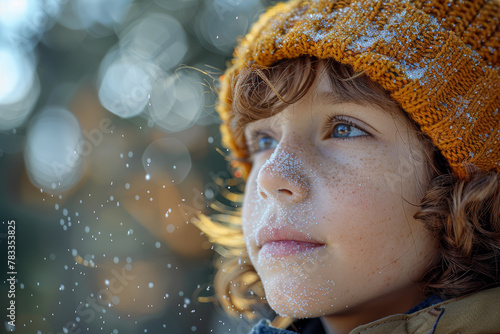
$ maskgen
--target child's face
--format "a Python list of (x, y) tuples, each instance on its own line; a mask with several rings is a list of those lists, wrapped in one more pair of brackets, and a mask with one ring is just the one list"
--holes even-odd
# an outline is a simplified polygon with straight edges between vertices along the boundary
[[(268, 303), (280, 315), (300, 318), (352, 312), (405, 312), (423, 299), (416, 286), (418, 279), (437, 258), (436, 243), (426, 232), (422, 224), (413, 217), (428, 181), (424, 150), (408, 120), (398, 111), (388, 112), (371, 105), (360, 105), (352, 103), (333, 104), (322, 97), (331, 89), (328, 81), (324, 76), (302, 100), (272, 117), (251, 123), (244, 129), (248, 140), (252, 129), (261, 130), (265, 135), (250, 141), (262, 151), (254, 155), (253, 166), (247, 182), (242, 213), (244, 234), (250, 258), (263, 283)], [(306, 239), (320, 244), (289, 242), (268, 242), (264, 246), (258, 241), (265, 228), (272, 227), (284, 233), (274, 235), (275, 239), (300, 239), (291, 235), (292, 231), (301, 232)], [(328, 124), (327, 116), (342, 116), (335, 120)]]

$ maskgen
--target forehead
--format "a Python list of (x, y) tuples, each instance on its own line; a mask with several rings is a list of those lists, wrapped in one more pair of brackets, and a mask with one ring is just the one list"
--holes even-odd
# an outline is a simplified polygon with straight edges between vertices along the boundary
[(277, 112), (270, 110), (267, 115), (260, 115), (259, 119), (245, 124), (244, 129), (251, 129), (260, 125), (264, 122), (277, 122), (271, 124), (284, 124), (283, 121), (291, 117), (294, 111), (303, 113), (306, 111), (309, 113), (329, 115), (333, 112), (338, 113), (344, 112), (356, 116), (362, 116), (363, 111), (371, 114), (370, 118), (386, 119), (403, 121), (404, 125), (409, 125), (408, 117), (400, 110), (395, 102), (386, 97), (381, 95), (380, 91), (370, 90), (369, 86), (364, 86), (358, 82), (354, 82), (340, 86), (335, 85), (339, 82), (332, 78), (327, 69), (320, 69), (310, 90), (298, 101)]
[(316, 103), (320, 103), (333, 105), (345, 103), (351, 103), (366, 106), (371, 105), (378, 106), (380, 110), (384, 111), (390, 114), (395, 113), (399, 108), (398, 104), (388, 96), (383, 88), (366, 77), (360, 76), (355, 76), (351, 78), (340, 78), (330, 69), (324, 67), (324, 63), (320, 63), (319, 70), (315, 83), (309, 93), (313, 95), (312, 100)]

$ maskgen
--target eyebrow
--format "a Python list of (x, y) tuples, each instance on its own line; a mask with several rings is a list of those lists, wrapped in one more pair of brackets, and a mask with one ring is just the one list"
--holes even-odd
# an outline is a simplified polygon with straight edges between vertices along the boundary
[(367, 99), (362, 99), (360, 104), (360, 100), (356, 100), (353, 98), (349, 96), (340, 95), (338, 94), (334, 94), (333, 92), (325, 91), (321, 91), (323, 92), (316, 93), (317, 98), (323, 102), (325, 102), (329, 104), (335, 105), (347, 103), (353, 103), (362, 105), (362, 104), (371, 102)]
[[(364, 106), (364, 105), (369, 104), (374, 104), (380, 107), (382, 107), (382, 104), (378, 103), (376, 99), (367, 97), (361, 94), (360, 98), (354, 98), (348, 95), (336, 94), (332, 92), (326, 92), (325, 91), (316, 93), (316, 97), (321, 101), (330, 104), (334, 105), (346, 103), (352, 103)], [(385, 108), (381, 108), (384, 109), (385, 111)]]
[(317, 92), (316, 95), (318, 101), (332, 105), (337, 105), (351, 103), (356, 104), (362, 106), (371, 105), (375, 105), (381, 110), (387, 113), (392, 114), (391, 107), (382, 103), (378, 102), (374, 99), (376, 97), (369, 98), (365, 96), (361, 96), (358, 100), (348, 95), (336, 94), (330, 91), (323, 91), (321, 92)]

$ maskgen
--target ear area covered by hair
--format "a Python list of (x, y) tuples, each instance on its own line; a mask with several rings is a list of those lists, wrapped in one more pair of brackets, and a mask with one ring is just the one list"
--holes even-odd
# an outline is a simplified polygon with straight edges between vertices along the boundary
[(451, 174), (445, 174), (435, 177), (432, 181), (422, 201), (420, 210), (415, 214), (414, 218), (421, 220), (430, 234), (438, 239), (441, 256), (440, 262), (428, 271), (421, 280), (422, 288), (429, 294), (433, 293), (444, 298), (450, 298), (478, 291), (488, 287), (498, 286), (500, 282), (500, 223), (500, 174), (492, 171), (488, 172), (483, 172), (476, 168), (470, 167), (469, 174), (473, 176), (469, 179), (455, 179)]

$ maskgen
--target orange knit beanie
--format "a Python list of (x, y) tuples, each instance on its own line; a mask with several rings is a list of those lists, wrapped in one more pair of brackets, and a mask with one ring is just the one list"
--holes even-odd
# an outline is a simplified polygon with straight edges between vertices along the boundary
[(363, 71), (373, 81), (381, 85), (417, 124), (446, 158), (457, 177), (468, 178), (464, 163), (471, 163), (483, 170), (500, 172), (500, 3), (494, 0), (351, 0), (295, 0), (287, 3), (280, 3), (268, 9), (236, 47), (231, 65), (222, 77), (217, 110), (223, 121), (221, 128), (223, 145), (231, 150), (233, 162), (241, 172), (236, 172), (246, 179), (251, 167), (249, 163), (236, 162), (238, 158), (244, 158), (246, 153), (244, 140), (236, 138), (229, 124), (233, 118), (231, 82), (242, 68), (255, 65), (270, 66), (282, 59), (290, 59), (305, 55), (313, 56), (322, 59), (330, 58), (352, 67), (356, 72)]

